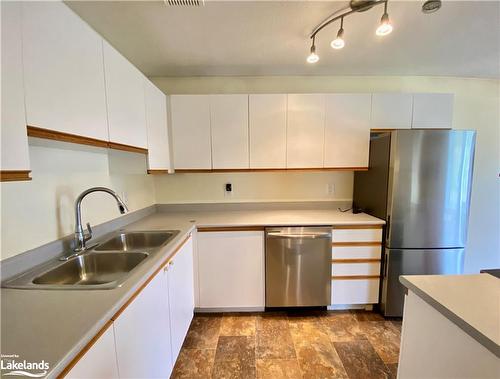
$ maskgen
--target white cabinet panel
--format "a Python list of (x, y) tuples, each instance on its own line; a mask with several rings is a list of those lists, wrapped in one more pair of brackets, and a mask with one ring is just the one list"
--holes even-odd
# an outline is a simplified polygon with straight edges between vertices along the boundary
[(325, 132), (324, 163), (324, 167), (340, 167), (347, 168), (368, 167), (370, 135), (371, 94), (328, 94), (326, 97), (326, 117)]
[(332, 276), (351, 276), (368, 275), (370, 276), (375, 275), (380, 275), (380, 262), (368, 263), (348, 263), (334, 262), (332, 265)]
[(172, 141), (174, 164), (175, 169), (212, 169), (210, 125), (210, 97), (207, 95), (170, 95), (172, 130)]
[(323, 157), (324, 147), (325, 117), (325, 95), (319, 94), (288, 94), (288, 100), (287, 123), (287, 168), (312, 168), (323, 167), (324, 161)]
[(265, 277), (264, 272), (264, 233), (260, 231), (244, 231), (240, 232), (198, 232), (198, 266), (199, 288), (199, 308), (261, 308), (265, 307), (264, 288)]
[(287, 107), (287, 94), (259, 94), (257, 95), (249, 95), (249, 124), (250, 146), (250, 168), (286, 168), (286, 129)]
[(381, 259), (381, 246), (332, 246), (332, 259)]
[(147, 80), (144, 83), (147, 128), (148, 144), (148, 167), (152, 170), (171, 170), (170, 157), (170, 149), (168, 129), (167, 118), (167, 97), (156, 86)]
[(452, 128), (453, 110), (453, 104), (454, 98), (453, 94), (440, 94), (420, 93), (413, 95), (413, 113), (412, 128), (443, 128), (445, 129)]
[(335, 244), (335, 242), (381, 242), (382, 236), (382, 228), (377, 229), (334, 229), (332, 232), (332, 240)]
[(120, 378), (169, 378), (172, 368), (172, 360), (168, 298), (167, 271), (161, 270), (118, 317), (114, 322), (114, 327), (118, 367), (119, 367)]
[(112, 325), (104, 332), (69, 372), (65, 377), (69, 379), (110, 379), (119, 378), (115, 347), (114, 332)]
[(361, 279), (339, 280), (332, 280), (332, 304), (335, 305), (368, 304), (373, 304), (378, 303), (379, 285), (379, 278), (373, 279)]
[(412, 120), (412, 110), (413, 98), (412, 94), (406, 93), (373, 93), (372, 98), (371, 123), (371, 129), (410, 129)]
[(194, 288), (193, 265), (193, 243), (191, 237), (176, 254), (173, 259), (169, 264), (168, 271), (169, 301), (171, 330), (172, 352), (172, 362), (175, 362), (180, 351), (192, 319), (194, 310)]
[(147, 135), (145, 105), (144, 88), (144, 83), (145, 77), (125, 58), (108, 43), (103, 41), (106, 93), (109, 127), (109, 141), (122, 144), (143, 148), (147, 148)]
[(26, 125), (23, 82), (22, 49), (21, 2), (2, 2), (1, 4), (1, 132), (1, 170), (29, 170), (30, 166)]
[(210, 102), (211, 126), (212, 150), (212, 160), (214, 169), (249, 168), (248, 139), (248, 95), (210, 95)]
[(25, 83), (27, 125), (108, 141), (108, 137), (102, 43), (101, 37), (97, 34), (62, 2), (24, 2), (23, 7), (23, 52)]

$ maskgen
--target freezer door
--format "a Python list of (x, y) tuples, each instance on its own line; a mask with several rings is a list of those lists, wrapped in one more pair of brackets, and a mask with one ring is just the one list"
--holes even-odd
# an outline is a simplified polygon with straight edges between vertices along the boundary
[(385, 316), (402, 317), (403, 311), (405, 288), (399, 281), (399, 275), (419, 275), (442, 274), (461, 274), (463, 270), (464, 254), (464, 249), (442, 249), (420, 250), (386, 249), (384, 259), (384, 265), (382, 286), (381, 309)]
[(390, 248), (408, 249), (451, 248), (465, 247), (466, 240), (472, 173), (475, 137), (475, 131), (443, 130), (401, 130), (393, 133), (391, 140), (391, 148), (389, 168), (387, 227), (386, 245)]

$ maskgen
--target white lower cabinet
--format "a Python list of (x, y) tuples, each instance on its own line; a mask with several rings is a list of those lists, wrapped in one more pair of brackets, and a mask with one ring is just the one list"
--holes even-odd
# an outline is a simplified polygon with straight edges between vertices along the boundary
[(99, 338), (85, 354), (69, 372), (65, 377), (71, 379), (113, 379), (119, 377), (117, 362), (115, 352), (115, 348), (114, 331), (111, 325)]
[(170, 314), (168, 304), (168, 282), (166, 270), (161, 270), (120, 315), (114, 320), (114, 326), (116, 346), (116, 353), (120, 378), (169, 378), (173, 366), (172, 359), (170, 331)]
[(371, 279), (352, 279), (332, 280), (332, 305), (374, 304), (378, 303), (379, 285), (379, 278), (375, 278)]
[(175, 362), (180, 351), (194, 314), (194, 289), (193, 266), (193, 246), (192, 239), (189, 239), (177, 253), (174, 258), (169, 264), (168, 271), (168, 286), (170, 315), (172, 356), (172, 362)]
[(264, 231), (239, 231), (205, 232), (198, 231), (197, 249), (199, 290), (199, 301), (198, 308), (212, 309), (223, 308), (265, 308), (265, 292), (264, 287), (265, 283), (264, 260)]

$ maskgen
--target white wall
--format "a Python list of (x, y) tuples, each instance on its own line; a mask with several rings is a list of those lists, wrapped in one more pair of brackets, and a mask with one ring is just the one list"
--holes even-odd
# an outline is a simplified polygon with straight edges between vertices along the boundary
[[(125, 195), (124, 199), (131, 211), (143, 208), (155, 203), (154, 179), (146, 174), (146, 155), (137, 154), (36, 139), (30, 139), (29, 151), (32, 170), (32, 180), (21, 182), (2, 182), (0, 186), (1, 200), (1, 260), (73, 233), (74, 229), (74, 200), (83, 190), (95, 186), (104, 186), (112, 188), (121, 195)], [(83, 203), (83, 221), (96, 225), (120, 216), (115, 202), (108, 194), (96, 193), (88, 196)]]
[[(271, 77), (217, 77), (151, 78), (166, 94), (241, 93), (289, 93), (328, 92), (448, 92), (455, 94), (454, 118), (454, 129), (477, 129), (477, 139), (466, 262), (466, 272), (478, 272), (481, 268), (500, 267), (500, 182), (498, 178), (500, 165), (500, 123), (499, 90), (500, 84), (498, 80), (434, 77), (356, 77), (275, 76)], [(326, 173), (286, 173), (277, 175), (269, 173), (211, 174), (179, 174), (169, 177), (158, 178), (156, 182), (157, 199), (161, 202), (205, 202), (224, 201), (221, 187), (226, 180), (232, 180), (235, 184), (235, 193), (230, 201), (267, 200), (279, 199), (325, 200), (333, 198), (352, 197), (352, 174)], [(337, 193), (332, 198), (325, 194), (325, 185), (334, 181)]]

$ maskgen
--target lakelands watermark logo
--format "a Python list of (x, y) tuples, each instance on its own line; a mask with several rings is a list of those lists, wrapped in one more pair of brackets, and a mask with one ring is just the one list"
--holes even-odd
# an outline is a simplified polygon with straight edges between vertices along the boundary
[(20, 359), (20, 357), (16, 354), (1, 354), (0, 367), (2, 371), (2, 376), (23, 376), (35, 378), (41, 378), (46, 376), (49, 368), (49, 363), (43, 360), (35, 362)]

